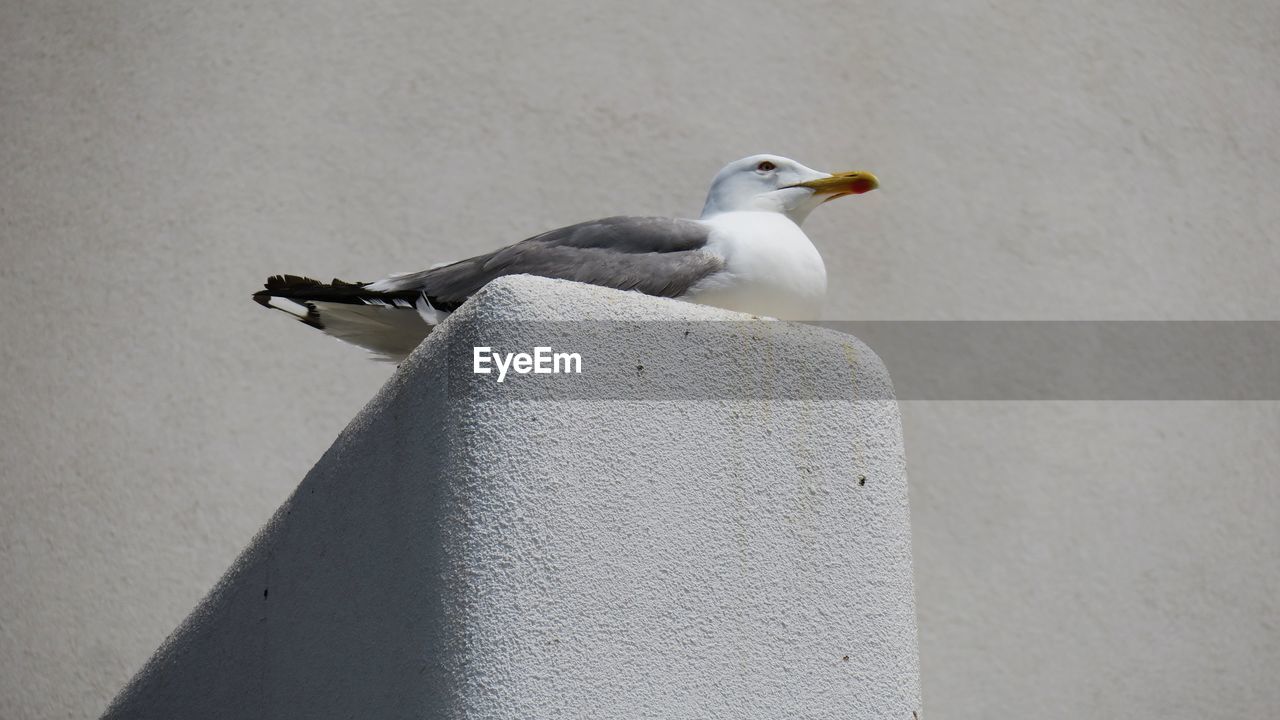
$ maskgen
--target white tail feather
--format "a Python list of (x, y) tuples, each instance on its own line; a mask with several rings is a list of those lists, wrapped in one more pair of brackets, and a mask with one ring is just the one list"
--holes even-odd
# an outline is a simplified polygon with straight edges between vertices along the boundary
[(430, 332), (433, 326), (427, 323), (415, 308), (395, 307), (384, 303), (363, 305), (317, 301), (310, 301), (318, 313), (323, 332), (336, 338), (368, 350), (380, 359), (398, 362), (408, 356)]

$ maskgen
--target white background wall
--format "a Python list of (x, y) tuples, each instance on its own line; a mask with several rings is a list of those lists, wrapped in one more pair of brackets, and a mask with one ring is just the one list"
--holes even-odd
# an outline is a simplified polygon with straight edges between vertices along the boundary
[[(821, 168), (876, 170), (884, 190), (824, 207), (806, 225), (829, 263), (831, 319), (1280, 319), (1280, 204), (1273, 199), (1280, 166), (1280, 5), (1265, 0), (1211, 3), (845, 2), (277, 2), (243, 5), (162, 0), (102, 4), (4, 1), (0, 11), (0, 717), (93, 717), (194, 605), (390, 370), (248, 301), (265, 274), (288, 271), (361, 280), (475, 253), (557, 225), (613, 213), (696, 214), (709, 178), (725, 161), (757, 151), (781, 152)], [(929, 718), (1258, 717), (1280, 706), (1280, 407), (1275, 403), (908, 403), (903, 407), (911, 477), (925, 705)]]

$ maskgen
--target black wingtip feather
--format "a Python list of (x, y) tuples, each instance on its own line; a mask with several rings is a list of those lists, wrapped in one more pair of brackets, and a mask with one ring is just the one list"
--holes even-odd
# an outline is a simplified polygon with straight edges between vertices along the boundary
[(260, 290), (253, 294), (253, 299), (260, 304), (266, 305), (269, 297), (280, 297), (302, 302), (313, 300), (332, 302), (361, 303), (361, 298), (371, 294), (364, 290), (367, 283), (357, 282), (348, 282), (335, 278), (329, 283), (324, 283), (318, 280), (303, 276), (282, 274), (269, 277), (264, 286), (265, 290)]
[(271, 298), (283, 298), (305, 306), (308, 310), (306, 317), (298, 318), (303, 323), (318, 329), (325, 329), (321, 315), (314, 302), (344, 303), (358, 305), (367, 305), (371, 299), (390, 303), (399, 300), (409, 303), (411, 309), (419, 293), (414, 291), (383, 293), (366, 290), (368, 283), (349, 282), (334, 278), (331, 283), (326, 283), (304, 276), (282, 274), (268, 277), (263, 289), (254, 293), (251, 298), (262, 306), (271, 308)]

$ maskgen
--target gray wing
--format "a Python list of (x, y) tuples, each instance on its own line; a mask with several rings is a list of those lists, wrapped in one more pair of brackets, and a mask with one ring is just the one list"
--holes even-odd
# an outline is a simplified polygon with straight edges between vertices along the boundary
[(594, 284), (622, 290), (634, 290), (655, 296), (674, 297), (681, 295), (693, 284), (722, 267), (722, 259), (704, 250), (711, 230), (697, 221), (667, 218), (618, 216), (568, 226), (541, 234), (491, 253), (416, 273), (392, 277), (370, 284), (367, 289), (390, 293), (423, 293), (437, 309), (453, 310), (491, 280), (504, 275), (527, 274)]

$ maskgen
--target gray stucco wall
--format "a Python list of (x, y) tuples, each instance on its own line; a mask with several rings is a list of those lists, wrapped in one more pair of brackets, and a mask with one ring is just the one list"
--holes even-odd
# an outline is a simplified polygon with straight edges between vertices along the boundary
[[(615, 212), (695, 214), (710, 176), (726, 160), (765, 149), (830, 169), (866, 167), (882, 177), (883, 191), (821, 208), (806, 225), (829, 264), (829, 318), (1277, 319), (1280, 209), (1268, 191), (1280, 167), (1279, 7), (1273, 2), (903, 3), (259, 3), (251, 6), (146, 0), (98, 5), (8, 0), (0, 10), (0, 423), (0, 717), (94, 716), (198, 601), (390, 371), (349, 349), (265, 313), (246, 298), (266, 273), (286, 271), (364, 279), (494, 247), (548, 227)], [(906, 403), (902, 406), (912, 491), (925, 708), (929, 717), (1248, 716), (1279, 707), (1280, 545), (1280, 409), (1273, 403)]]
[[(574, 283), (524, 276), (495, 280), (432, 334), (348, 426), (235, 564), (112, 705), (106, 719), (411, 718), (427, 720), (559, 718), (909, 718), (920, 700), (906, 477), (899, 414), (888, 375), (877, 356), (853, 337), (797, 324), (752, 322), (747, 315)], [(511, 376), (472, 373), (473, 346), (488, 344), (511, 353), (548, 345), (584, 354), (580, 374)], [(737, 397), (669, 398), (666, 388), (745, 388)], [(708, 347), (722, 348), (720, 362), (704, 362)]]

